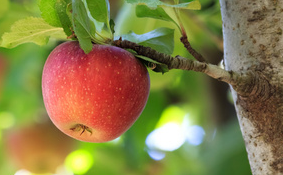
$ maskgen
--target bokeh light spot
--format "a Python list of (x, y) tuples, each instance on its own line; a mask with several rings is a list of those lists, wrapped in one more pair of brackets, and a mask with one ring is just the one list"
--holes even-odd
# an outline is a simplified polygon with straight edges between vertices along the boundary
[(205, 137), (205, 132), (203, 128), (202, 127), (197, 125), (194, 125), (187, 128), (186, 133), (186, 138), (189, 144), (190, 143), (192, 145), (196, 145), (194, 146), (200, 145), (203, 141), (204, 135)]
[(118, 144), (122, 143), (122, 141), (121, 136), (113, 140), (108, 142), (108, 143), (113, 144)]
[(76, 174), (85, 174), (92, 166), (94, 162), (93, 157), (88, 151), (84, 150), (76, 150), (68, 155), (65, 161), (65, 166), (71, 171)]
[(175, 123), (172, 123), (170, 122), (168, 123), (157, 129), (156, 129), (149, 134), (146, 139), (146, 145), (151, 149), (167, 151), (173, 151), (179, 148), (185, 141), (185, 136), (181, 126)]
[(148, 150), (148, 153), (151, 158), (158, 161), (163, 159), (164, 157), (165, 159), (165, 153), (157, 150)]
[(0, 112), (0, 118), (1, 120), (0, 125), (0, 129), (6, 129), (10, 128), (14, 125), (15, 121), (14, 115), (8, 112)]
[(26, 170), (22, 169), (20, 170), (19, 170), (13, 175), (32, 175), (32, 173)]
[(159, 121), (156, 126), (157, 128), (162, 126), (170, 122), (175, 122), (173, 123), (181, 124), (183, 122), (185, 115), (186, 117), (186, 112), (179, 107), (177, 106), (170, 106), (168, 107), (162, 112), (161, 117)]

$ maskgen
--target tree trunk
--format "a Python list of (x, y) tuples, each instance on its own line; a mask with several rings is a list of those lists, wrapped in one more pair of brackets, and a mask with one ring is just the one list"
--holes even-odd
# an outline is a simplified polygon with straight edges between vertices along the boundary
[(283, 1), (275, 0), (220, 0), (223, 25), (224, 51), (225, 69), (234, 71), (238, 73), (244, 73), (251, 72), (260, 78), (255, 80), (255, 83), (267, 82), (254, 89), (247, 95), (240, 95), (231, 87), (240, 126), (245, 143), (252, 172), (255, 175), (276, 175), (283, 174), (283, 40), (282, 36), (283, 20)]

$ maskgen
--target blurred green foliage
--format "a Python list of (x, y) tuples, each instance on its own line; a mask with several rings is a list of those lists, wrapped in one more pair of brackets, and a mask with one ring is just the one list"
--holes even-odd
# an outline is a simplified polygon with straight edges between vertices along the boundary
[[(225, 108), (215, 104), (222, 97), (212, 94), (211, 85), (211, 80), (205, 76), (198, 73), (173, 70), (163, 75), (149, 71), (151, 79), (151, 90), (147, 105), (140, 117), (133, 127), (117, 140), (107, 143), (88, 143), (76, 141), (76, 148), (66, 159), (65, 163), (58, 165), (58, 174), (65, 175), (77, 174), (92, 175), (184, 175), (232, 175), (236, 174), (247, 175), (251, 174), (243, 141), (234, 111), (230, 111), (224, 122), (218, 121), (217, 114), (213, 112), (215, 105), (221, 111)], [(44, 63), (51, 50), (57, 45), (58, 41), (51, 40), (47, 45), (42, 47), (32, 44), (25, 44), (12, 49), (0, 48), (1, 59), (5, 60), (5, 68), (0, 72), (4, 76), (0, 94), (0, 120), (1, 124), (0, 131), (0, 174), (15, 174), (20, 169), (14, 165), (7, 151), (5, 136), (12, 130), (33, 124), (40, 123), (48, 121), (41, 94), (41, 75)], [(174, 151), (157, 150), (166, 156), (160, 160), (153, 160), (148, 153), (149, 149), (145, 142), (148, 135), (157, 128), (157, 124), (170, 122), (169, 117), (160, 121), (162, 114), (172, 106), (176, 106), (182, 111), (177, 114), (187, 114), (189, 121), (189, 125), (199, 125), (204, 129), (205, 135), (201, 144), (196, 146), (186, 141), (182, 146)], [(192, 45), (206, 56), (216, 52), (222, 52), (220, 7), (218, 1), (210, 0), (201, 0), (202, 10), (196, 11), (182, 12), (182, 18)], [(133, 6), (112, 0), (111, 7), (116, 13), (110, 15), (115, 17), (116, 28), (115, 26), (116, 35), (126, 34), (131, 30), (138, 34), (148, 32), (158, 27), (166, 27), (175, 28), (172, 24), (164, 21), (136, 17)], [(19, 19), (23, 19), (28, 16), (40, 16), (36, 0), (0, 0), (1, 4), (0, 11), (0, 35), (10, 30), (10, 25)], [(179, 41), (180, 34), (175, 30), (175, 49), (173, 55), (181, 55), (192, 59)], [(233, 106), (228, 100), (228, 86), (224, 86), (225, 91), (221, 91), (228, 105)], [(220, 56), (216, 62), (220, 62)], [(57, 145), (60, 147), (60, 140)], [(213, 61), (211, 57), (207, 58)]]

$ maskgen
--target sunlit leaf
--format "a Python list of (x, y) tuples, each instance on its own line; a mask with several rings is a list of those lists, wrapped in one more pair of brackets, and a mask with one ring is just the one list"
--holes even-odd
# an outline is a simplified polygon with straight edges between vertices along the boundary
[(66, 36), (64, 33), (62, 28), (54, 27), (48, 24), (41, 18), (30, 17), (25, 19), (17, 21), (11, 28), (11, 32), (7, 33), (5, 33), (2, 37), (2, 41), (1, 46), (3, 47), (12, 48), (20, 44), (31, 42), (35, 43), (39, 45), (43, 45), (47, 43), (50, 37), (59, 38), (66, 38)]
[(157, 19), (161, 19), (162, 20), (174, 22), (174, 20), (167, 14), (163, 8), (159, 7), (155, 8), (157, 9), (152, 9), (145, 5), (137, 5), (136, 8), (136, 16), (139, 17), (149, 17)]
[(155, 8), (157, 9), (152, 9), (145, 5), (137, 5), (136, 8), (136, 16), (139, 17), (148, 17), (156, 19), (158, 19), (166, 21), (172, 22), (178, 27), (180, 26), (167, 14), (163, 8), (159, 7)]
[(109, 9), (110, 11), (109, 5), (109, 1), (107, 0), (86, 0), (88, 8), (90, 12), (90, 13), (94, 19), (100, 22), (103, 22), (108, 23), (110, 14)]
[(174, 5), (168, 4), (163, 2), (159, 0), (126, 0), (127, 3), (136, 4), (141, 4), (146, 5), (151, 8), (157, 8), (159, 6), (163, 6), (176, 8), (185, 9), (195, 10), (199, 10), (201, 7), (199, 0), (191, 1), (193, 2), (182, 3)]
[[(187, 3), (182, 3), (175, 5), (169, 5), (169, 7), (173, 7), (182, 9), (195, 10), (199, 10), (201, 9), (201, 5), (199, 1), (200, 0), (194, 0), (196, 1), (192, 1)], [(167, 4), (166, 6), (168, 6)]]
[(39, 6), (41, 13), (42, 18), (49, 24), (56, 27), (60, 27), (62, 26), (57, 13), (55, 8), (56, 0), (40, 0), (39, 2)]

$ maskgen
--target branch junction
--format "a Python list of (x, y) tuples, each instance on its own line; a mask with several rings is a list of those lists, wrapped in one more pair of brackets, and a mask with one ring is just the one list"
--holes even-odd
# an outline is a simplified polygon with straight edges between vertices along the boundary
[(190, 60), (179, 55), (174, 57), (170, 55), (159, 52), (149, 47), (146, 47), (133, 42), (127, 40), (123, 40), (120, 38), (119, 40), (115, 40), (112, 44), (118, 47), (126, 49), (130, 49), (134, 51), (139, 55), (145, 56), (154, 60), (160, 63), (167, 65), (169, 69), (175, 69), (190, 70), (204, 73), (213, 78), (227, 83), (231, 85), (238, 94), (244, 97), (256, 96), (262, 98), (268, 97), (272, 91), (271, 85), (259, 74), (252, 72), (247, 72), (239, 74), (239, 73), (233, 71), (229, 71), (225, 70), (218, 66), (207, 63), (194, 60)]

